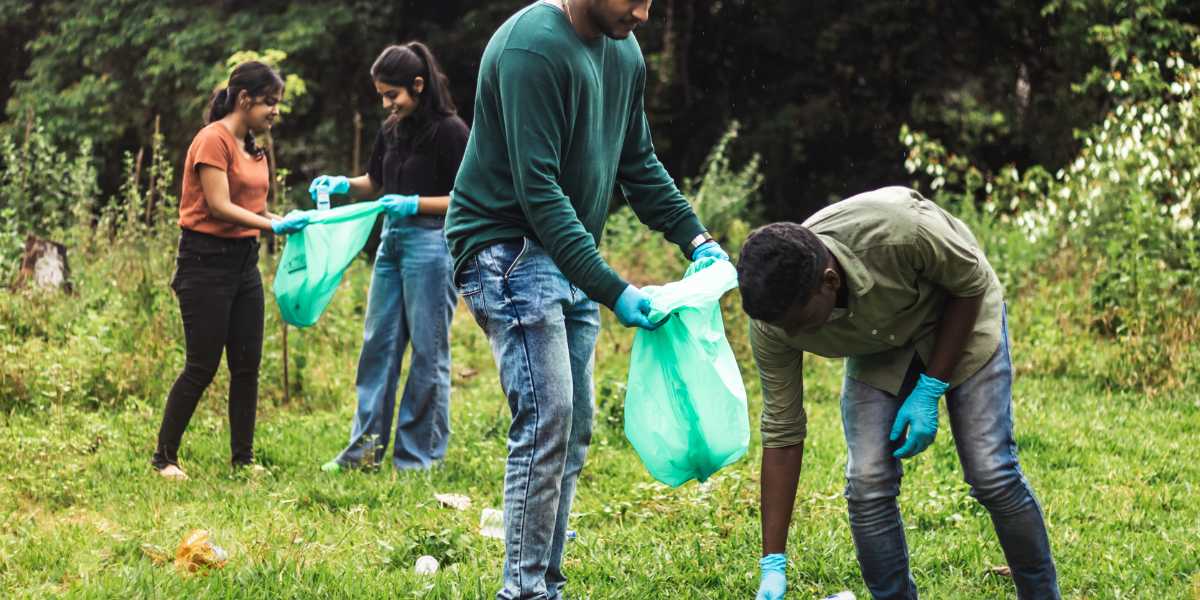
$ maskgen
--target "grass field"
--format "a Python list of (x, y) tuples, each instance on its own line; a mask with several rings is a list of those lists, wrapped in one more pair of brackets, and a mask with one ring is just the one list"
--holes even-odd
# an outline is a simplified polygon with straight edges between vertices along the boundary
[[(344, 444), (353, 407), (354, 343), (326, 356), (302, 352), (302, 343), (332, 334), (321, 327), (349, 328), (339, 338), (357, 339), (354, 319), (324, 321), (313, 330), (293, 337), (296, 354), (308, 357), (304, 376), (323, 392), (296, 396), (290, 405), (261, 407), (255, 447), (267, 473), (230, 473), (222, 376), (206, 396), (185, 438), (181, 458), (193, 480), (182, 483), (163, 481), (149, 469), (162, 398), (132, 401), (113, 409), (86, 410), (58, 403), (45, 410), (16, 410), (0, 417), (0, 587), (6, 597), (155, 598), (488, 598), (499, 588), (503, 543), (477, 535), (480, 509), (500, 506), (507, 417), (485, 338), (462, 309), (454, 328), (453, 437), (445, 465), (428, 473), (360, 472), (329, 476), (317, 468)], [(1200, 598), (1200, 390), (1186, 389), (1155, 396), (1113, 392), (1068, 370), (1059, 376), (1019, 371), (1015, 389), (1017, 433), (1023, 467), (1043, 503), (1065, 598)], [(579, 536), (565, 551), (570, 598), (752, 598), (757, 585), (759, 444), (755, 435), (747, 456), (705, 483), (670, 489), (652, 481), (623, 437), (621, 403), (631, 337), (606, 314), (598, 349), (596, 434), (580, 484), (572, 526)], [(1002, 598), (1016, 595), (1009, 580), (990, 571), (1004, 561), (986, 513), (966, 492), (944, 417), (936, 445), (907, 465), (902, 505), (916, 579), (925, 598)], [(811, 359), (806, 366), (810, 434), (789, 547), (789, 598), (817, 598), (847, 588), (864, 598), (841, 496), (844, 448), (836, 402), (841, 363)], [(185, 531), (204, 527), (231, 556), (226, 568), (184, 577), (169, 564), (156, 564), (142, 548), (150, 544), (172, 552)], [(367, 267), (356, 264), (338, 304), (361, 303)], [(1022, 333), (1029, 327), (1019, 302), (1010, 305), (1016, 363), (1022, 364)], [(434, 493), (466, 493), (474, 503), (463, 513), (439, 506)], [(750, 392), (752, 430), (757, 430), (758, 390), (753, 364), (745, 360), (742, 369)], [(413, 574), (413, 562), (422, 553), (437, 556), (443, 568), (433, 577)], [(738, 356), (746, 357), (740, 318), (729, 325)], [(172, 372), (179, 357), (163, 357)], [(1076, 346), (1076, 355), (1101, 350)]]

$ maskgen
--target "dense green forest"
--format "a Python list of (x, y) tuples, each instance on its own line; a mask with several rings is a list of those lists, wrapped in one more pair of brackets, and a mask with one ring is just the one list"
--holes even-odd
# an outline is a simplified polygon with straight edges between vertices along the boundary
[[(1090, 0), (963, 2), (872, 0), (852, 3), (730, 0), (660, 0), (653, 5), (651, 22), (638, 35), (652, 72), (648, 98), (657, 148), (676, 178), (693, 175), (730, 120), (743, 123), (735, 155), (760, 154), (765, 183), (758, 208), (769, 219), (799, 219), (833, 199), (907, 179), (903, 166), (906, 149), (897, 135), (902, 123), (927, 133), (987, 170), (1043, 165), (1051, 172), (1065, 165), (1080, 147), (1074, 132), (1098, 120), (1113, 104), (1091, 82), (1093, 69), (1108, 70), (1137, 57), (1150, 58), (1170, 48), (1185, 51), (1200, 19), (1200, 5), (1191, 2)], [(225, 59), (236, 51), (276, 49), (288, 54), (281, 68), (307, 82), (307, 90), (277, 131), (280, 163), (295, 188), (320, 172), (348, 172), (356, 155), (364, 157), (382, 114), (366, 70), (379, 50), (390, 43), (420, 38), (434, 49), (450, 76), (453, 95), (469, 123), (478, 61), (491, 32), (525, 0), (400, 0), (391, 2), (179, 1), (94, 0), (29, 2), (5, 0), (0, 1), (0, 100), (9, 127), (20, 129), (34, 113), (57, 139), (92, 139), (105, 192), (114, 193), (121, 183), (122, 155), (148, 144), (159, 116), (169, 156), (181, 158), (212, 87), (224, 77)], [(363, 133), (355, 138), (355, 118), (361, 118)]]

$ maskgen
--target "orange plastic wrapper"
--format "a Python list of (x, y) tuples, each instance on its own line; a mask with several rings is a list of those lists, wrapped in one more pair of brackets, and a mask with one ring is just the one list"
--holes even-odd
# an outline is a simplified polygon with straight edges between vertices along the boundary
[(228, 560), (228, 555), (224, 550), (209, 541), (209, 531), (197, 529), (189, 532), (185, 535), (176, 551), (175, 564), (176, 568), (187, 573), (194, 573), (203, 567), (220, 568), (224, 566)]

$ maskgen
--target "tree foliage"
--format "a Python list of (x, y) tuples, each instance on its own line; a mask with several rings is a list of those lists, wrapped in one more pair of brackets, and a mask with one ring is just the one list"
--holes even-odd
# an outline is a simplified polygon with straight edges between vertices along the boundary
[[(763, 217), (799, 219), (831, 200), (903, 179), (904, 147), (897, 135), (902, 123), (929, 134), (982, 168), (1045, 166), (1052, 171), (1068, 163), (1079, 149), (1073, 131), (1085, 129), (1112, 106), (1098, 82), (1114, 63), (1152, 55), (1180, 36), (1193, 35), (1200, 8), (1177, 0), (1056, 0), (1012, 3), (790, 2), (783, 0), (661, 0), (653, 6), (651, 22), (638, 34), (651, 71), (648, 99), (656, 145), (669, 169), (679, 179), (699, 173), (710, 150), (733, 120), (743, 123), (732, 152), (741, 162), (759, 154), (764, 181), (759, 207)], [(0, 30), (5, 33), (0, 71), (12, 83), (0, 92), (11, 127), (19, 127), (32, 109), (58, 139), (93, 139), (106, 193), (121, 186), (121, 156), (149, 143), (157, 116), (167, 148), (180, 157), (201, 121), (205, 102), (234, 51), (276, 49), (287, 54), (290, 72), (308, 83), (308, 93), (276, 132), (280, 163), (298, 183), (321, 172), (350, 172), (355, 154), (364, 155), (382, 114), (366, 71), (384, 45), (420, 38), (434, 48), (450, 77), (452, 93), (469, 122), (479, 58), (491, 33), (526, 0), (468, 1), (241, 1), (47, 0), (36, 3), (0, 0)]]

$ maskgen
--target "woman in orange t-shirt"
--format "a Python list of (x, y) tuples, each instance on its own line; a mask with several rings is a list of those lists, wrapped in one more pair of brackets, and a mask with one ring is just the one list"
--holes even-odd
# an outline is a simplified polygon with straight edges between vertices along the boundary
[(208, 124), (195, 136), (188, 151), (183, 176), (179, 223), (181, 230), (176, 271), (171, 285), (179, 301), (186, 342), (186, 365), (169, 392), (152, 464), (164, 478), (187, 479), (176, 458), (181, 438), (203, 392), (211, 382), (225, 352), (230, 373), (229, 406), (232, 461), (235, 467), (253, 465), (253, 440), (256, 412), (258, 376), (263, 338), (264, 294), (257, 263), (260, 231), (288, 233), (302, 229), (308, 223), (305, 214), (290, 215), (285, 220), (266, 211), (270, 177), (263, 150), (256, 145), (254, 134), (268, 131), (276, 117), (284, 83), (274, 70), (259, 61), (240, 63), (231, 74), (228, 86), (214, 93), (207, 118)]

